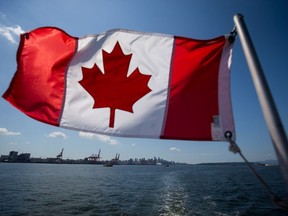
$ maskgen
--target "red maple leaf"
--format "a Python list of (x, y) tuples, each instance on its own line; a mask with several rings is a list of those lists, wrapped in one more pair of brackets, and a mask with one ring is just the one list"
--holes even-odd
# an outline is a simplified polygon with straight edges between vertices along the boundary
[(104, 69), (104, 73), (103, 74), (96, 64), (91, 68), (82, 67), (83, 79), (78, 83), (94, 98), (94, 109), (108, 107), (110, 108), (110, 114), (109, 127), (114, 128), (115, 110), (117, 109), (133, 113), (133, 104), (145, 95), (152, 90), (147, 85), (151, 75), (142, 75), (137, 67), (128, 78), (127, 73), (132, 55), (132, 54), (125, 55), (120, 46), (119, 42), (117, 42), (114, 47), (111, 53), (108, 53), (104, 50), (102, 50)]

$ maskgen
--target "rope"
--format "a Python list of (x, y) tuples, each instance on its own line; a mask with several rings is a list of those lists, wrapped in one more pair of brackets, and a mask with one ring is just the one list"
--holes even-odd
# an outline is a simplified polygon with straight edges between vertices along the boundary
[(229, 149), (229, 150), (235, 154), (237, 154), (238, 153), (248, 166), (265, 189), (269, 195), (273, 203), (278, 207), (284, 210), (288, 211), (288, 199), (282, 199), (277, 196), (272, 192), (270, 188), (264, 180), (257, 172), (251, 164), (242, 153), (240, 148), (239, 147), (236, 143), (236, 142), (231, 139), (232, 137), (232, 133), (228, 131), (228, 132), (225, 133), (225, 137), (230, 144)]

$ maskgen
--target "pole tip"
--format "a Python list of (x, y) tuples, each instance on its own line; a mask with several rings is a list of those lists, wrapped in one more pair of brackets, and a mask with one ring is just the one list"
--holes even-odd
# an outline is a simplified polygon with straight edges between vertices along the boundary
[(242, 19), (244, 16), (240, 13), (238, 13), (234, 15), (234, 19)]

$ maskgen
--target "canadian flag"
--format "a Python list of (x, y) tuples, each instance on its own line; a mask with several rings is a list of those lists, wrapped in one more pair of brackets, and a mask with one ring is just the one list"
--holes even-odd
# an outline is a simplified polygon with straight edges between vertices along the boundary
[(21, 35), (20, 43), (17, 54), (18, 67), (9, 87), (3, 96), (9, 102), (27, 115), (40, 121), (56, 126), (89, 132), (128, 137), (137, 137), (194, 140), (226, 140), (225, 134), (228, 131), (235, 135), (230, 94), (230, 69), (232, 50), (232, 46), (224, 36), (209, 40), (198, 40), (176, 36), (148, 33), (143, 33), (118, 29), (95, 35), (90, 35), (80, 38), (71, 36), (59, 28), (51, 27), (43, 27)]

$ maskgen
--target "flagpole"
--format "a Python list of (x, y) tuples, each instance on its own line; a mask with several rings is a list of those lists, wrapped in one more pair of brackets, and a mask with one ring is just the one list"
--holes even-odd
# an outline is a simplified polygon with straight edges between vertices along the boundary
[(275, 150), (276, 154), (278, 158), (279, 164), (286, 183), (286, 187), (288, 188), (288, 143), (286, 134), (280, 118), (275, 104), (271, 93), (263, 72), (260, 62), (258, 58), (254, 47), (244, 20), (243, 15), (237, 13), (234, 17), (234, 21), (236, 28), (236, 30), (239, 36), (240, 40), (247, 62), (254, 84), (266, 122)]

